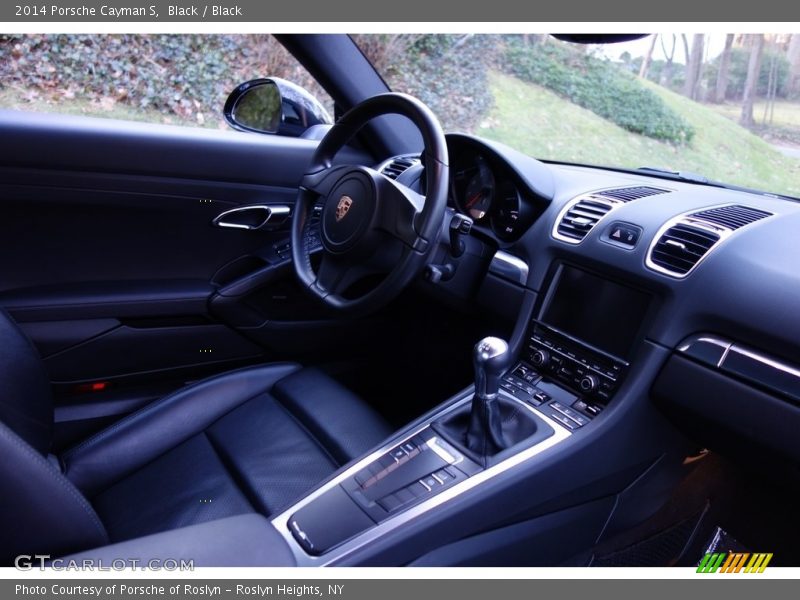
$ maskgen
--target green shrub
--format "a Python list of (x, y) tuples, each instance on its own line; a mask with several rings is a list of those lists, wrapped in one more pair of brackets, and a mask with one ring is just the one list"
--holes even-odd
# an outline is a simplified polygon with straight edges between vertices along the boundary
[(657, 95), (643, 86), (636, 77), (610, 62), (574, 50), (553, 42), (530, 47), (516, 41), (510, 41), (507, 46), (503, 69), (519, 78), (545, 87), (627, 130), (656, 139), (677, 143), (689, 143), (695, 134), (694, 129), (677, 114), (670, 109)]
[(220, 115), (226, 96), (236, 85), (248, 79), (272, 75), (286, 78), (307, 87), (325, 101), (321, 89), (305, 71), (272, 36), (261, 35), (83, 34), (27, 34), (23, 35), (0, 35), (0, 81), (4, 87), (16, 91), (21, 102), (38, 102), (58, 106), (60, 102), (74, 99), (82, 101), (93, 108), (93, 114), (101, 114), (117, 105), (146, 110), (161, 115), (166, 123), (174, 119), (209, 126), (224, 126)]

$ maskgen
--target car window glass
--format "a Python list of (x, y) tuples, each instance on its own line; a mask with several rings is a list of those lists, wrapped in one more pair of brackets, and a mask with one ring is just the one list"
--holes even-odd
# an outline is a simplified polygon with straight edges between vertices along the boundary
[(168, 124), (224, 129), (228, 127), (221, 116), (226, 96), (240, 83), (250, 79), (272, 76), (284, 78), (308, 89), (333, 114), (333, 102), (312, 77), (276, 39), (269, 35), (64, 34), (1, 34), (0, 43), (0, 109), (8, 109), (105, 117)]

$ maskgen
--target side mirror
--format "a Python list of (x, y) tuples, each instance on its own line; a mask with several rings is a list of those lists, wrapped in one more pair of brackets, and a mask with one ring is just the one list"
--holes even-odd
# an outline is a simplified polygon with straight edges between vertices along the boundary
[(291, 82), (275, 77), (252, 80), (241, 84), (228, 96), (223, 111), (225, 120), (236, 130), (298, 137), (311, 127), (317, 125), (331, 125), (333, 121), (329, 114), (322, 105), (310, 92)]

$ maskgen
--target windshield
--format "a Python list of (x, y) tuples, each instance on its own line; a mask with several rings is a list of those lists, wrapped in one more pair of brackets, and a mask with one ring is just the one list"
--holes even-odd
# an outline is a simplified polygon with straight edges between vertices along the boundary
[(800, 197), (800, 34), (653, 34), (636, 41), (602, 45), (585, 45), (563, 42), (547, 35), (356, 35), (352, 36), (392, 89), (415, 95), (427, 103), (439, 117), (446, 131), (462, 131), (499, 141), (540, 159), (623, 168), (653, 167), (678, 172), (691, 172), (715, 181)]

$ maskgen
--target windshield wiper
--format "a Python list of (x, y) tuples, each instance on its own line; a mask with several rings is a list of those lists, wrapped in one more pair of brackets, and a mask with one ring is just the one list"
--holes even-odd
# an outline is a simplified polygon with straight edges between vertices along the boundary
[(673, 179), (689, 182), (707, 185), (723, 187), (728, 187), (720, 182), (713, 181), (702, 175), (696, 173), (685, 171), (677, 171), (656, 167), (644, 166), (636, 169), (636, 171), (643, 171), (653, 173)]

